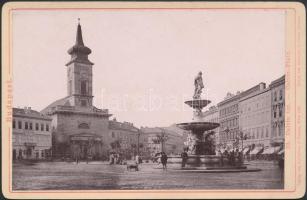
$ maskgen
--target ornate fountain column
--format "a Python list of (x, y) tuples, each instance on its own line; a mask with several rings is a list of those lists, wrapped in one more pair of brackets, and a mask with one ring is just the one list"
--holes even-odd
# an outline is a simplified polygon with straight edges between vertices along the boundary
[(189, 145), (189, 149), (188, 153), (193, 161), (194, 165), (201, 165), (201, 154), (202, 156), (206, 155), (205, 149), (204, 132), (210, 130), (217, 128), (219, 125), (219, 123), (205, 122), (203, 116), (202, 109), (212, 102), (209, 100), (201, 99), (201, 94), (204, 87), (202, 78), (202, 74), (200, 71), (194, 80), (195, 91), (194, 92), (193, 99), (185, 102), (188, 105), (194, 109), (193, 114), (192, 122), (182, 123), (176, 125), (180, 128), (191, 132), (189, 136), (190, 140)]

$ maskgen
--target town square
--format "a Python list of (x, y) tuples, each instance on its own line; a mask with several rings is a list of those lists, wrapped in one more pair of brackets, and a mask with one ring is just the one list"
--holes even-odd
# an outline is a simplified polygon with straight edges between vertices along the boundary
[[(263, 34), (256, 26), (254, 36), (247, 37), (249, 28), (244, 28), (245, 36), (236, 36), (239, 32), (233, 32), (233, 37), (241, 38), (245, 42), (237, 42), (237, 49), (226, 35), (224, 43), (205, 39), (201, 34), (206, 33), (208, 38), (231, 30), (226, 28), (228, 23), (241, 27), (236, 23), (245, 13), (232, 14), (225, 11), (218, 14), (197, 12), (195, 16), (188, 12), (174, 13), (167, 17), (168, 21), (164, 23), (165, 13), (159, 11), (146, 13), (144, 17), (150, 22), (145, 26), (139, 20), (139, 12), (121, 14), (111, 11), (103, 14), (99, 17), (109, 18), (112, 22), (89, 21), (91, 15), (86, 14), (73, 18), (68, 16), (61, 20), (63, 13), (53, 18), (46, 15), (42, 16), (53, 28), (57, 27), (58, 32), (52, 32), (50, 27), (45, 27), (49, 34), (37, 34), (37, 38), (42, 38), (46, 41), (51, 37), (63, 38), (49, 44), (34, 42), (39, 49), (35, 51), (44, 58), (48, 58), (52, 64), (67, 59), (61, 66), (33, 67), (31, 62), (41, 62), (42, 58), (31, 52), (21, 53), (17, 50), (15, 55), (22, 57), (14, 62), (21, 68), (15, 67), (16, 81), (16, 100), (13, 108), (11, 153), (12, 157), (12, 189), (17, 191), (26, 190), (116, 190), (213, 189), (284, 189), (285, 117), (285, 75), (283, 63), (283, 51), (279, 51), (279, 44), (284, 36), (280, 32), (283, 28), (282, 13), (274, 13), (273, 19), (263, 24), (268, 32)], [(30, 44), (28, 38), (32, 38), (36, 34), (26, 27), (25, 19), (33, 20), (31, 27), (42, 22), (24, 13), (16, 16), (16, 30), (25, 28), (23, 34), (16, 35), (15, 49), (21, 49)], [(248, 16), (252, 21), (262, 20), (265, 13)], [(26, 82), (22, 82), (22, 77), (31, 72), (32, 76)], [(258, 44), (265, 45), (265, 41), (272, 41), (271, 45), (261, 49)], [(257, 53), (250, 53), (245, 49), (254, 47)], [(219, 54), (221, 47), (229, 50), (224, 54)], [(192, 24), (183, 20), (188, 18), (195, 20)], [(131, 52), (137, 52), (137, 57), (129, 57)], [(272, 52), (276, 53), (276, 58), (267, 57)], [(38, 77), (39, 82), (34, 82), (36, 70)], [(162, 40), (167, 37), (170, 42), (166, 44)], [(267, 29), (272, 24), (278, 28)], [(198, 36), (200, 40), (193, 40), (193, 36)], [(203, 50), (208, 56), (204, 60)], [(222, 23), (224, 28), (215, 24)], [(131, 38), (125, 41), (122, 37)], [(166, 51), (168, 47), (173, 51)], [(198, 23), (203, 24), (204, 29)]]

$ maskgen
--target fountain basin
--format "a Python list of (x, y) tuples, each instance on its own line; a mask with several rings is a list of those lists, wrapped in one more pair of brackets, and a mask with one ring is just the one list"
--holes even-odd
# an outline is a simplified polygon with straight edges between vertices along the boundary
[(195, 99), (193, 100), (185, 101), (186, 104), (193, 108), (201, 109), (211, 103), (211, 101), (209, 100), (199, 99)]
[(180, 128), (186, 130), (187, 130), (191, 131), (189, 130), (196, 131), (205, 131), (214, 129), (218, 127), (219, 127), (220, 124), (219, 123), (209, 122), (186, 122), (188, 123), (183, 123), (175, 124)]
[[(180, 156), (174, 155), (169, 155), (168, 158), (167, 166), (169, 169), (178, 170), (182, 170), (191, 172), (193, 171), (197, 172), (208, 171), (213, 172), (217, 169), (217, 172), (237, 172), (244, 171), (248, 170), (245, 164), (243, 163), (238, 163), (235, 165), (230, 165), (230, 164), (227, 158), (223, 158), (223, 164), (221, 164), (221, 159), (219, 156), (215, 155), (189, 155), (188, 158), (187, 162), (184, 168), (183, 169), (181, 165), (182, 163), (182, 159)], [(161, 165), (160, 167), (157, 167), (157, 169), (161, 169)]]

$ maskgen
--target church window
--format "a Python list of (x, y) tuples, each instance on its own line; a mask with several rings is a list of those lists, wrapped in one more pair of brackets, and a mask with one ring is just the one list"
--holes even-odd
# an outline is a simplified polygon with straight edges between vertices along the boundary
[(81, 81), (81, 94), (87, 94), (87, 82), (85, 81)]
[(78, 128), (83, 129), (89, 129), (90, 128), (88, 124), (86, 123), (82, 123), (78, 125)]

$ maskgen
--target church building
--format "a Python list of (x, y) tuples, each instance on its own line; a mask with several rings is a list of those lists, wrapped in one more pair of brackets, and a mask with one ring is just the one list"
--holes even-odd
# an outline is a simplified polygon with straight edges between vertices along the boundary
[(64, 157), (74, 157), (78, 156), (81, 159), (83, 159), (90, 155), (90, 156), (98, 158), (107, 157), (107, 152), (110, 147), (107, 143), (111, 138), (109, 131), (109, 117), (111, 116), (107, 109), (98, 109), (93, 104), (93, 90), (92, 69), (94, 64), (89, 60), (88, 56), (91, 52), (91, 49), (85, 46), (83, 40), (80, 22), (77, 27), (76, 42), (68, 51), (71, 56), (70, 61), (66, 64), (67, 72), (67, 96), (52, 103), (41, 111), (41, 113), (48, 115), (52, 118), (51, 126), (52, 128), (52, 149), (53, 157), (63, 158)]

